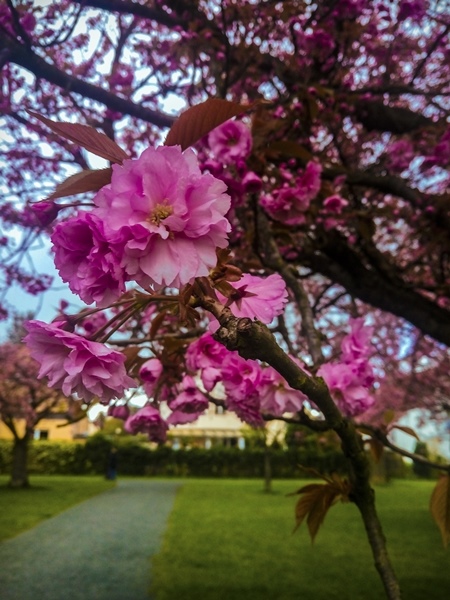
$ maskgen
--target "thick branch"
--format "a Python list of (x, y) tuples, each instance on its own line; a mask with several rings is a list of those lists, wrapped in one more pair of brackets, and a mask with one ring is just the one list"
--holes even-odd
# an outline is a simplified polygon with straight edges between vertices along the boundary
[(333, 281), (340, 284), (350, 293), (363, 301), (407, 320), (424, 333), (445, 344), (450, 347), (450, 316), (447, 310), (441, 308), (431, 301), (407, 286), (401, 287), (393, 282), (380, 276), (380, 274), (364, 265), (357, 253), (336, 235), (331, 238), (322, 248), (322, 252), (312, 252), (305, 256), (308, 265)]
[(109, 12), (116, 12), (120, 14), (130, 14), (157, 22), (158, 23), (170, 27), (187, 25), (186, 22), (171, 15), (160, 9), (156, 9), (147, 5), (125, 0), (71, 0), (75, 4), (105, 10)]
[(4, 38), (3, 42), (4, 46), (9, 52), (9, 60), (31, 72), (38, 78), (44, 79), (68, 92), (73, 92), (82, 96), (101, 103), (110, 109), (142, 120), (160, 127), (170, 127), (175, 119), (171, 116), (136, 104), (129, 100), (116, 96), (115, 94), (68, 74), (49, 63), (13, 40)]
[(441, 464), (431, 461), (424, 457), (415, 453), (406, 450), (396, 445), (389, 440), (388, 436), (378, 429), (369, 425), (363, 424), (363, 429), (371, 432), (372, 436), (380, 441), (383, 445), (397, 453), (418, 463), (428, 466), (428, 467), (446, 472), (450, 474), (450, 464)]
[(319, 366), (323, 362), (323, 358), (320, 337), (315, 327), (313, 312), (306, 292), (293, 267), (286, 264), (281, 255), (271, 232), (267, 218), (259, 207), (256, 211), (257, 239), (258, 253), (264, 265), (279, 273), (283, 278), (286, 284), (293, 294), (297, 303), (302, 319), (302, 332), (306, 339), (308, 345), (308, 349), (315, 366)]
[(358, 118), (368, 131), (393, 132), (391, 133), (400, 134), (408, 133), (422, 127), (431, 126), (436, 125), (433, 120), (408, 108), (392, 106), (387, 106), (381, 102), (373, 101), (369, 102), (365, 101), (360, 101), (356, 103), (356, 113)]

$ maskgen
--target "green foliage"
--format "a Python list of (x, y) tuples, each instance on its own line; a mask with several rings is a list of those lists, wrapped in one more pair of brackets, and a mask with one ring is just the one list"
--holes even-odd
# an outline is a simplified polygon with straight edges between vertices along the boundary
[[(159, 600), (184, 599), (229, 600), (299, 600), (379, 600), (385, 596), (373, 566), (373, 560), (356, 507), (351, 503), (337, 503), (327, 516), (313, 547), (305, 529), (293, 536), (295, 498), (284, 496), (302, 484), (298, 481), (275, 481), (273, 494), (263, 494), (259, 482), (240, 480), (188, 480), (177, 495), (160, 552), (152, 561), (153, 596)], [(377, 488), (376, 493), (385, 532), (389, 539), (393, 563), (400, 580), (404, 598), (408, 600), (447, 600), (450, 583), (449, 553), (442, 548), (439, 533), (428, 513), (428, 503), (434, 482), (422, 481), (395, 481), (391, 485)]]
[(34, 526), (42, 520), (53, 516), (75, 504), (113, 487), (114, 483), (95, 477), (80, 477), (36, 476), (32, 478), (31, 487), (26, 489), (12, 489), (7, 487), (8, 477), (0, 475), (0, 541), (14, 536)]
[[(142, 476), (209, 477), (251, 477), (262, 478), (264, 474), (264, 448), (254, 448), (250, 450), (217, 446), (210, 449), (194, 448), (187, 450), (175, 450), (164, 446), (154, 449), (134, 438), (108, 437), (100, 433), (91, 437), (84, 443), (39, 441), (31, 443), (29, 451), (29, 474), (104, 474), (108, 455), (112, 444), (118, 448), (118, 472), (122, 475)], [(313, 468), (323, 473), (347, 473), (347, 462), (340, 452), (333, 448), (323, 449), (318, 454), (316, 448), (300, 447), (286, 451), (279, 449), (271, 449), (271, 465), (273, 478), (290, 478), (304, 475), (301, 467)], [(0, 473), (8, 473), (11, 463), (11, 442), (0, 441)]]
[(411, 469), (405, 462), (400, 455), (387, 449), (383, 449), (379, 457), (375, 457), (372, 451), (369, 452), (369, 459), (371, 463), (372, 481), (377, 484), (388, 483), (393, 479), (403, 479), (411, 476)]
[[(433, 473), (433, 469), (428, 465), (417, 462), (414, 462), (413, 467), (413, 473), (419, 477), (428, 479), (432, 477)], [(429, 453), (428, 448), (426, 443), (418, 441), (416, 444), (414, 452), (420, 456), (427, 458), (429, 457)]]

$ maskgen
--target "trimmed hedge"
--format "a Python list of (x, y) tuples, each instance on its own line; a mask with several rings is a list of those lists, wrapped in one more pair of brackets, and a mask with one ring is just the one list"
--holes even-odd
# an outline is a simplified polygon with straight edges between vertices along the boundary
[[(208, 450), (198, 448), (174, 450), (168, 447), (151, 448), (133, 438), (114, 440), (118, 453), (118, 474), (135, 476), (196, 477), (231, 477), (260, 478), (264, 477), (265, 448), (242, 449), (216, 446)], [(97, 433), (85, 442), (63, 442), (35, 441), (30, 444), (28, 465), (30, 474), (58, 474), (62, 475), (91, 474), (104, 474), (110, 450), (113, 442), (107, 437)], [(337, 473), (344, 474), (348, 471), (345, 457), (334, 447), (319, 448), (306, 444), (288, 450), (270, 449), (271, 470), (273, 478), (292, 478), (309, 476), (301, 467), (311, 468), (321, 473)], [(372, 465), (374, 476), (387, 481), (392, 477), (400, 478), (408, 476), (406, 465), (399, 456), (386, 452), (380, 464)], [(0, 474), (10, 473), (12, 454), (12, 442), (0, 440)]]
[[(147, 476), (202, 477), (250, 477), (263, 478), (265, 449), (240, 450), (236, 448), (214, 447), (208, 450), (197, 448), (186, 450), (174, 450), (168, 447), (150, 448), (133, 440), (118, 440), (115, 444), (118, 449), (118, 472), (122, 475)], [(86, 443), (38, 441), (31, 442), (29, 450), (29, 474), (103, 474), (106, 470), (107, 459), (112, 443), (109, 439), (97, 434), (88, 439)], [(270, 450), (272, 476), (276, 478), (304, 477), (308, 474), (301, 470), (300, 465), (312, 468), (324, 473), (338, 472), (346, 473), (346, 460), (338, 451), (330, 450), (319, 452), (302, 447), (285, 451), (281, 450)], [(11, 466), (12, 443), (0, 439), (0, 473), (8, 474)]]

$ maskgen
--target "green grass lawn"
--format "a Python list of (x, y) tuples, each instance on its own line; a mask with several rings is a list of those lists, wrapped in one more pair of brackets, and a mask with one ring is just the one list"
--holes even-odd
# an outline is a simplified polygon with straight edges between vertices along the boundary
[(14, 536), (23, 531), (32, 527), (42, 520), (56, 515), (69, 507), (97, 494), (113, 487), (115, 484), (100, 477), (80, 476), (32, 476), (31, 481), (32, 487), (25, 489), (11, 489), (6, 486), (10, 478), (6, 476), (0, 476), (0, 541)]
[[(179, 492), (164, 539), (162, 550), (153, 560), (153, 592), (157, 600), (199, 600), (382, 600), (385, 596), (374, 566), (359, 514), (353, 505), (340, 503), (332, 508), (312, 546), (305, 524), (293, 535), (295, 497), (284, 496), (301, 485), (291, 481), (275, 481), (273, 494), (263, 494), (261, 481), (237, 480), (188, 480)], [(428, 503), (434, 482), (397, 481), (387, 486), (376, 488), (377, 501), (394, 567), (400, 580), (405, 600), (448, 600), (450, 596), (450, 551), (443, 548), (439, 533), (428, 512)]]

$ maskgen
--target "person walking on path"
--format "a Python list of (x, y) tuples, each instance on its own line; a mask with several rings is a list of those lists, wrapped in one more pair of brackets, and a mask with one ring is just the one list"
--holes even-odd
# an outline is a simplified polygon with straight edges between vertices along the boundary
[(115, 480), (117, 476), (118, 460), (118, 453), (117, 448), (113, 446), (110, 450), (108, 454), (107, 462), (106, 477), (109, 480)]
[(159, 549), (161, 538), (179, 486), (179, 482), (145, 480), (125, 480), (119, 482), (116, 487), (77, 505), (38, 525), (32, 529), (0, 544), (0, 600), (149, 600), (151, 579), (150, 559)]

